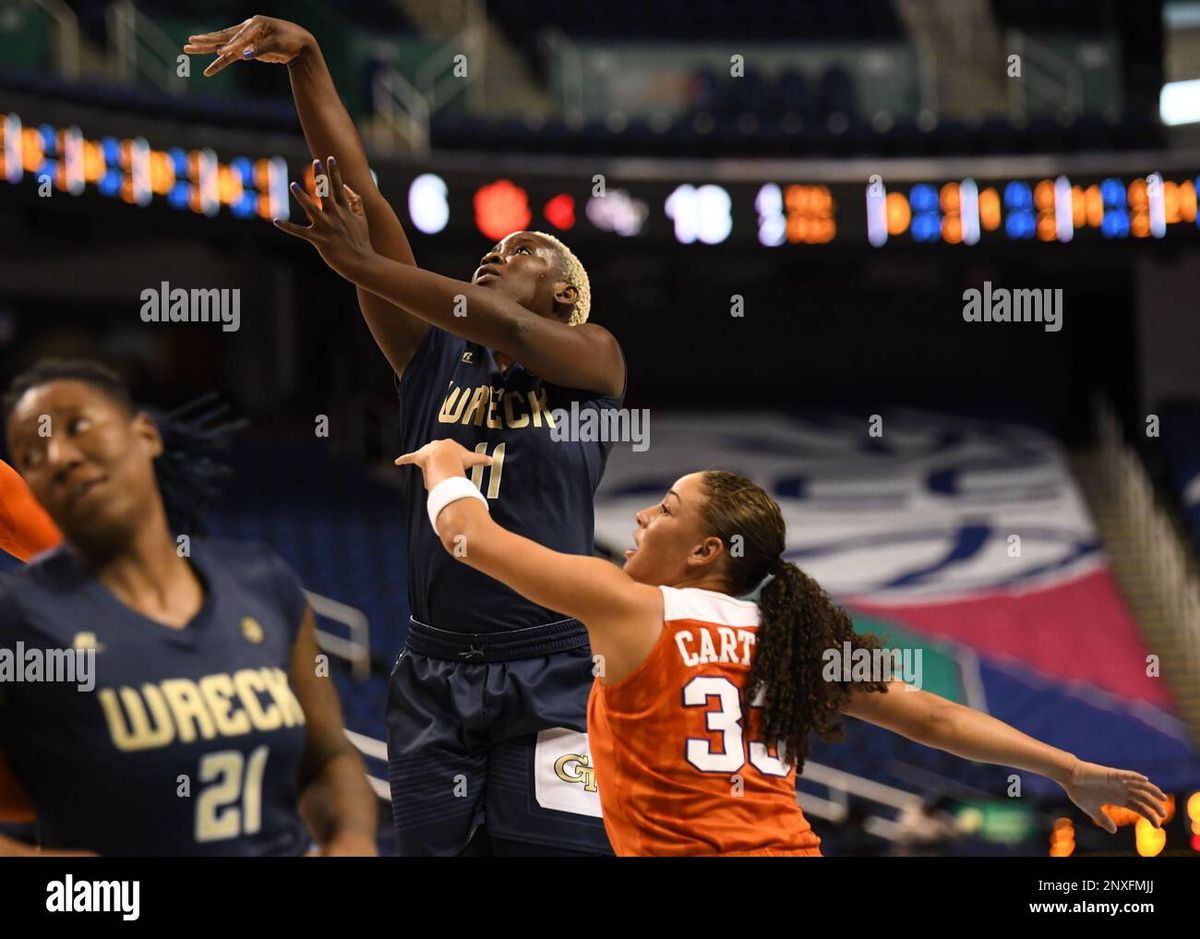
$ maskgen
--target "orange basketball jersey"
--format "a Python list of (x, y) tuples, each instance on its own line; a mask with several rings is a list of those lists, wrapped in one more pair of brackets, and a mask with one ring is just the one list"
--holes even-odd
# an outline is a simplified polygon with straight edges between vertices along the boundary
[(595, 681), (589, 698), (588, 731), (605, 825), (612, 847), (618, 855), (820, 854), (819, 840), (796, 802), (794, 769), (778, 760), (776, 748), (754, 738), (758, 710), (749, 706), (746, 691), (758, 624), (757, 604), (699, 588), (663, 588), (665, 625), (650, 655), (628, 677), (607, 686)]

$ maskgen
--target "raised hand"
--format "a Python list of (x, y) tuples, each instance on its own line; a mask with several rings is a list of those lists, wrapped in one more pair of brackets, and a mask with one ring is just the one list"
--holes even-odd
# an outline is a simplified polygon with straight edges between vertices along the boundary
[(188, 54), (217, 54), (218, 58), (205, 69), (204, 76), (211, 77), (236, 61), (256, 60), (271, 63), (290, 63), (314, 42), (312, 35), (297, 24), (281, 19), (256, 15), (237, 25), (215, 32), (190, 36), (182, 51)]
[(492, 457), (467, 449), (452, 439), (440, 439), (430, 442), (417, 450), (398, 457), (394, 462), (397, 466), (410, 465), (418, 466), (422, 471), (426, 489), (429, 490), (444, 480), (456, 476), (465, 476), (465, 470), (478, 465), (489, 465), (493, 462)]
[(1068, 797), (1098, 825), (1110, 833), (1115, 833), (1117, 825), (1100, 810), (1102, 805), (1115, 805), (1131, 810), (1148, 819), (1156, 828), (1160, 828), (1166, 816), (1166, 795), (1146, 777), (1133, 771), (1118, 769), (1088, 762), (1080, 761), (1073, 769), (1068, 780), (1062, 784)]
[(372, 247), (361, 198), (344, 184), (335, 160), (330, 156), (324, 169), (320, 160), (314, 161), (314, 176), (319, 179), (323, 174), (328, 181), (329, 194), (321, 198), (321, 205), (317, 204), (297, 182), (291, 184), (291, 192), (307, 214), (310, 224), (304, 226), (278, 219), (272, 220), (277, 228), (289, 234), (303, 239), (314, 245), (327, 265), (352, 283), (372, 259), (378, 258)]

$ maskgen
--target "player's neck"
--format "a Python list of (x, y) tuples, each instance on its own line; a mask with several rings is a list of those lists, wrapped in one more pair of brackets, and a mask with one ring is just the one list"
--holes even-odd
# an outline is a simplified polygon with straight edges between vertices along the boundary
[(671, 585), (679, 589), (693, 588), (728, 594), (727, 586), (724, 581), (719, 575), (707, 574), (699, 574), (686, 577), (679, 582)]
[(180, 627), (190, 620), (203, 602), (203, 587), (187, 560), (179, 554), (163, 515), (141, 524), (121, 551), (89, 565), (97, 579), (124, 604), (148, 617), (170, 626)]

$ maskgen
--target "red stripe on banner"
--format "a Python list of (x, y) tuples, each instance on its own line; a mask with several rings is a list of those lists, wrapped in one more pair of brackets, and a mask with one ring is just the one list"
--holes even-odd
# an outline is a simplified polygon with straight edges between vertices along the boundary
[(997, 592), (975, 595), (971, 599), (933, 604), (880, 605), (856, 599), (846, 603), (856, 611), (890, 619), (925, 635), (953, 640), (973, 648), (982, 655), (1014, 658), (1047, 677), (1086, 682), (1123, 697), (1145, 701), (1177, 715), (1173, 700), (1162, 678), (1148, 677), (1146, 656), (1151, 653), (1120, 595), (1110, 570), (1094, 571), (1062, 585), (1018, 593)]

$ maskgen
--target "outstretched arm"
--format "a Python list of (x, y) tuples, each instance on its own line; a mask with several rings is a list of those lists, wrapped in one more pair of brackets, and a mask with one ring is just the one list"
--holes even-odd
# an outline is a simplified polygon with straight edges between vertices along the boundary
[(613, 336), (602, 327), (587, 323), (574, 327), (536, 314), (501, 293), (390, 260), (374, 251), (356, 192), (343, 184), (337, 159), (329, 159), (327, 167), (331, 194), (319, 206), (294, 182), (291, 191), (312, 222), (308, 227), (276, 219), (276, 227), (312, 243), (329, 266), (347, 279), (436, 326), (469, 340), (504, 352), (553, 384), (613, 395), (622, 393), (625, 371), (621, 350)]
[[(534, 602), (583, 621), (588, 630), (594, 654), (604, 657), (604, 679), (615, 682), (636, 667), (655, 645), (663, 626), (663, 599), (659, 589), (635, 581), (623, 571), (604, 559), (557, 552), (499, 526), (478, 498), (461, 498), (446, 505), (437, 516), (437, 531), (445, 549), (457, 559), (503, 583)], [(438, 440), (396, 460), (397, 465), (415, 465), (421, 468), (428, 491), (450, 477), (465, 479), (465, 468), (492, 463), (491, 457), (468, 450), (452, 440)]]
[(925, 691), (915, 690), (900, 681), (892, 681), (885, 693), (855, 692), (843, 712), (899, 734), (913, 740), (969, 760), (1014, 767), (1052, 778), (1093, 821), (1110, 833), (1116, 830), (1115, 824), (1099, 810), (1104, 804), (1119, 805), (1144, 816), (1159, 828), (1166, 814), (1166, 796), (1142, 774), (1082, 761), (1069, 752), (1048, 745), (987, 714)]
[[(207, 77), (215, 74), (234, 62), (246, 59), (287, 64), (295, 103), (309, 149), (314, 156), (336, 156), (346, 183), (361, 195), (369, 228), (370, 243), (379, 255), (405, 265), (417, 264), (401, 222), (374, 182), (359, 134), (336, 90), (318, 44), (313, 35), (293, 22), (257, 15), (243, 23), (215, 33), (192, 36), (183, 50), (188, 53), (219, 53), (219, 57), (204, 71)], [(360, 308), (376, 342), (397, 374), (403, 372), (428, 328), (427, 323), (406, 313), (403, 309), (360, 287), (357, 291)]]

